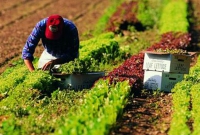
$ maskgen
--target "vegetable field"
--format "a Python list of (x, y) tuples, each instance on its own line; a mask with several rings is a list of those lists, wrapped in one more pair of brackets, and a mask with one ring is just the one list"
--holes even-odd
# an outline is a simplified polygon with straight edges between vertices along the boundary
[[(187, 135), (199, 135), (199, 101), (198, 97), (199, 93), (199, 72), (200, 58), (198, 54), (200, 43), (200, 17), (199, 0), (131, 0), (115, 0), (111, 1), (103, 0), (66, 1), (62, 0), (45, 0), (41, 1), (31, 0), (6, 1), (0, 0), (4, 4), (0, 8), (0, 48), (0, 135), (77, 135), (116, 135), (120, 134), (127, 135), (178, 135), (182, 134)], [(29, 72), (25, 66), (21, 58), (21, 51), (27, 38), (37, 21), (54, 13), (59, 14), (73, 21), (77, 26), (80, 36), (80, 57), (68, 63), (64, 64), (60, 67), (59, 71), (66, 74), (86, 72), (101, 71), (105, 71), (105, 76), (95, 81), (94, 85), (90, 89), (76, 90), (59, 87), (63, 83), (62, 79), (55, 77), (48, 71), (43, 71), (37, 70), (33, 72)], [(184, 74), (184, 79), (176, 84), (169, 94), (160, 90), (148, 90), (143, 88), (143, 84), (144, 72), (143, 68), (144, 56), (144, 51), (166, 52), (173, 54), (179, 54), (183, 53), (191, 55), (190, 69), (189, 74)], [(42, 44), (39, 43), (35, 55), (34, 63), (37, 67), (38, 58), (43, 50)]]

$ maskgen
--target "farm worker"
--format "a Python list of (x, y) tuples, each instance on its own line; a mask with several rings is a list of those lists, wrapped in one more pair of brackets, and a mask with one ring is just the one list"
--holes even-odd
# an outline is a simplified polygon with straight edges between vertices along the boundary
[(22, 58), (29, 71), (34, 71), (35, 69), (32, 61), (33, 61), (34, 57), (33, 56), (36, 47), (40, 40), (41, 39), (44, 49), (44, 50), (39, 59), (38, 64), (38, 68), (44, 70), (49, 70), (53, 68), (57, 68), (62, 64), (66, 63), (73, 60), (79, 56), (79, 39), (78, 32), (77, 28), (73, 22), (67, 19), (55, 14), (43, 19), (39, 21), (33, 29), (26, 42), (23, 48), (22, 53)]

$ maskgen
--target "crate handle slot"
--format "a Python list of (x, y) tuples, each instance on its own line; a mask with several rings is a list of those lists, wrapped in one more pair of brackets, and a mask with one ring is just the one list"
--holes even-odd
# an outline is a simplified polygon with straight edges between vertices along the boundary
[(176, 78), (168, 78), (171, 80), (176, 80)]
[(178, 61), (180, 61), (184, 62), (184, 60), (182, 59), (178, 59)]

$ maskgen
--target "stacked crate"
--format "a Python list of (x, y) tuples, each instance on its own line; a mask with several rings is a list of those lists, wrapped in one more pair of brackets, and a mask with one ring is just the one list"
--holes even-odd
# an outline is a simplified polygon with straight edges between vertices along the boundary
[(184, 74), (188, 74), (189, 72), (190, 64), (191, 60), (191, 56), (186, 54), (175, 54), (165, 53), (159, 52), (147, 51), (143, 53), (145, 53), (143, 66), (144, 72), (144, 82), (143, 80), (144, 87), (145, 89), (156, 90), (160, 90), (166, 92), (171, 92), (171, 90), (175, 85), (176, 83), (181, 81), (184, 77)]

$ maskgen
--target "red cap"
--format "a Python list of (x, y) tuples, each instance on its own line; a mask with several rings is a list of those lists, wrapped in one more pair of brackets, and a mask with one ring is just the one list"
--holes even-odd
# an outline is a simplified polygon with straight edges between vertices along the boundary
[(49, 15), (48, 21), (47, 19), (45, 34), (46, 38), (49, 39), (54, 40), (59, 38), (62, 34), (63, 30), (64, 22), (63, 18), (59, 15), (51, 15), (50, 17)]

